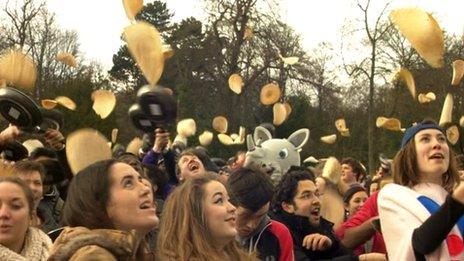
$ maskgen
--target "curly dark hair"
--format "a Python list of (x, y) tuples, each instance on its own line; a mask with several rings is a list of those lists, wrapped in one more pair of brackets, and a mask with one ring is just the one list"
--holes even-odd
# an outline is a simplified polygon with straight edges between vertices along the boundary
[(280, 182), (277, 186), (271, 206), (272, 211), (276, 213), (282, 211), (282, 204), (283, 202), (291, 204), (297, 192), (298, 182), (304, 180), (309, 180), (315, 183), (315, 176), (313, 172), (308, 169), (296, 168), (292, 167), (286, 174), (284, 174)]

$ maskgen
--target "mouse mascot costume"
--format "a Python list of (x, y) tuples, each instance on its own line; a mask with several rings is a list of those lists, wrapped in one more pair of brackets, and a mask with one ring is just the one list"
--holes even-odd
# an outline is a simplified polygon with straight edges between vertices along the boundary
[(245, 164), (247, 166), (253, 163), (263, 167), (264, 170), (270, 175), (271, 179), (275, 185), (279, 183), (283, 174), (286, 173), (291, 166), (300, 166), (301, 161), (299, 153), (308, 140), (310, 132), (308, 128), (300, 129), (291, 134), (287, 139), (273, 139), (271, 133), (265, 128), (261, 126), (255, 127), (253, 138), (251, 135), (247, 135), (247, 150)]

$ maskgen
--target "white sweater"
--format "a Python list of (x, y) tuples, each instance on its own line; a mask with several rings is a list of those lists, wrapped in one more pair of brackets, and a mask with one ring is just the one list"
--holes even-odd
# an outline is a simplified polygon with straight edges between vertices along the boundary
[[(431, 215), (427, 209), (419, 202), (417, 198), (422, 195), (431, 199), (441, 206), (444, 203), (448, 194), (441, 186), (429, 183), (423, 183), (415, 186), (411, 189), (407, 187), (394, 184), (390, 184), (386, 186), (380, 191), (378, 200), (379, 214), (382, 229), (382, 233), (386, 245), (388, 256), (390, 260), (415, 260), (415, 257), (412, 245), (412, 237), (413, 231), (423, 223)], [(464, 256), (463, 252), (456, 256), (450, 256), (445, 240), (435, 251), (426, 256), (426, 260), (464, 260)], [(462, 240), (462, 236), (457, 226), (454, 226), (450, 233), (456, 235)]]
[(52, 244), (51, 240), (45, 233), (38, 229), (33, 227), (29, 227), (25, 237), (25, 240), (23, 248), (20, 254), (17, 253), (9, 249), (2, 245), (0, 245), (0, 260), (17, 261), (46, 261), (49, 256), (49, 250)]

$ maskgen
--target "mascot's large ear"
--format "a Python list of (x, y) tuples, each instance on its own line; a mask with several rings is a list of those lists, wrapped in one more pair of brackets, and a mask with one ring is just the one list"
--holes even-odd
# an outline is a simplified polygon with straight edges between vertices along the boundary
[(300, 129), (296, 131), (289, 136), (287, 140), (295, 146), (297, 150), (302, 148), (306, 143), (308, 140), (310, 133), (309, 129), (305, 128), (304, 129)]
[(260, 146), (261, 143), (267, 140), (272, 139), (272, 136), (270, 132), (265, 128), (261, 126), (257, 126), (254, 131), (254, 135), (253, 137), (256, 144), (256, 146)]
[(255, 144), (254, 142), (251, 134), (248, 134), (246, 138), (247, 146), (247, 150), (249, 151), (253, 151), (255, 148)]

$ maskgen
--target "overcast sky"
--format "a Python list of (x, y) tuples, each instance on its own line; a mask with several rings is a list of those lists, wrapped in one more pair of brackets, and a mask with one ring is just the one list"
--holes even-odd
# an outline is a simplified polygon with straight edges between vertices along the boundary
[[(55, 12), (59, 23), (63, 28), (78, 30), (81, 46), (81, 50), (87, 59), (99, 61), (108, 70), (112, 64), (112, 55), (117, 51), (121, 44), (120, 37), (123, 28), (129, 24), (124, 12), (121, 0), (47, 0), (48, 8)], [(277, 13), (302, 36), (304, 47), (309, 51), (322, 41), (330, 42), (338, 48), (341, 36), (340, 31), (343, 24), (360, 16), (360, 11), (355, 6), (353, 0), (328, 0), (318, 1), (296, 0), (268, 0), (268, 6), (274, 7), (275, 2), (279, 4), (279, 10), (273, 10)], [(464, 1), (460, 0), (393, 0), (392, 8), (408, 6), (416, 6), (433, 13), (443, 30), (459, 35), (464, 32)], [(201, 0), (166, 0), (168, 7), (175, 15), (174, 20), (179, 21), (187, 17), (193, 16), (201, 20), (203, 16)], [(372, 19), (385, 4), (386, 0), (372, 0)], [(145, 0), (145, 4), (151, 1)]]

